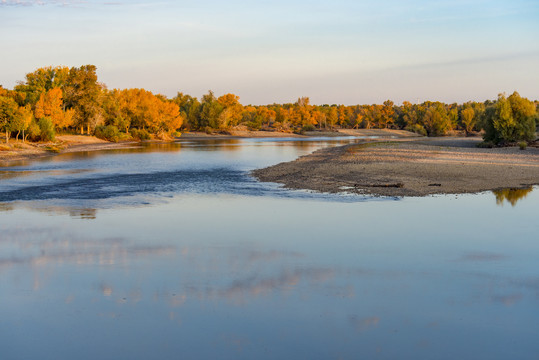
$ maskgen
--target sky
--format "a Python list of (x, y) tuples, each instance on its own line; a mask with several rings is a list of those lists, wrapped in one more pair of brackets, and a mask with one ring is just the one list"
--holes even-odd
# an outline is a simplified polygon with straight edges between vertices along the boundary
[(110, 88), (142, 88), (171, 97), (180, 92), (199, 97), (211, 90), (217, 95), (235, 93), (243, 104), (293, 103), (299, 97), (308, 96), (313, 104), (372, 104), (391, 99), (396, 103), (425, 101), (462, 102), (495, 99), (499, 93), (516, 91), (529, 99), (539, 99), (539, 0), (334, 0), (330, 1), (310, 0), (198, 0), (70, 1), (0, 0), (0, 84), (10, 89), (28, 73), (45, 66), (77, 66), (92, 64), (97, 66), (99, 79)]

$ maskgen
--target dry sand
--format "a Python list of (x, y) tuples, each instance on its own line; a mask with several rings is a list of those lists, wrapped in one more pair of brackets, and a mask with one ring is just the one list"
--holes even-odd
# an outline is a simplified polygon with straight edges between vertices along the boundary
[(523, 150), (514, 147), (508, 148), (480, 149), (475, 146), (482, 140), (478, 138), (425, 138), (423, 139), (402, 139), (386, 141), (365, 142), (341, 147), (322, 149), (293, 161), (254, 171), (253, 175), (262, 181), (282, 183), (288, 188), (299, 189), (307, 189), (324, 192), (347, 192), (383, 196), (422, 196), (434, 194), (449, 194), (470, 193), (507, 188), (525, 188), (539, 184), (539, 149), (533, 147)]

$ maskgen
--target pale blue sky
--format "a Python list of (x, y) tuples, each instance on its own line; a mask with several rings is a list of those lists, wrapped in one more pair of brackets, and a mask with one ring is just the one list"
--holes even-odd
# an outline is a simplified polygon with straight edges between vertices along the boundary
[(494, 99), (498, 93), (517, 91), (528, 98), (539, 99), (539, 0), (430, 0), (399, 1), (395, 0), (271, 1), (217, 0), (159, 1), (48, 1), (0, 0), (1, 85), (11, 88), (28, 73), (39, 67), (51, 65), (78, 66), (91, 63), (97, 66), (99, 79), (110, 88), (141, 87), (170, 97), (181, 91), (198, 97), (212, 89), (218, 95), (229, 92), (239, 95), (243, 104), (259, 104), (291, 102), (301, 96), (309, 96), (314, 104), (337, 103), (351, 104), (378, 103), (390, 98), (396, 102), (434, 100), (449, 102)]

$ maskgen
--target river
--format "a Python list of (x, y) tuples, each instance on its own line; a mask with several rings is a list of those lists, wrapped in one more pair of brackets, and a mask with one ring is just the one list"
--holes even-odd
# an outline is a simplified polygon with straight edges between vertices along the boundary
[(0, 169), (0, 359), (507, 359), (536, 359), (539, 352), (539, 290), (538, 191), (504, 192), (397, 199), (325, 194), (286, 190), (275, 184), (257, 182), (248, 171), (296, 158), (322, 147), (350, 143), (354, 138), (299, 140), (295, 139), (183, 140), (174, 144), (150, 145), (110, 151), (65, 154)]

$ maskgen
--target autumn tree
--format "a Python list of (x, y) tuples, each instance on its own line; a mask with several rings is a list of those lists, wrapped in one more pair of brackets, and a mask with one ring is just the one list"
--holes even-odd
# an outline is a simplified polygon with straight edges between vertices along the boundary
[(436, 102), (427, 108), (422, 120), (424, 126), (429, 136), (436, 136), (445, 135), (452, 128), (450, 119), (446, 109), (445, 108), (442, 103)]
[(475, 111), (471, 108), (466, 108), (461, 111), (461, 121), (465, 130), (466, 134), (468, 134), (472, 132), (475, 125)]
[(387, 128), (391, 126), (394, 122), (394, 120), (393, 116), (395, 112), (394, 109), (394, 105), (393, 101), (389, 100), (387, 100), (382, 104), (384, 105), (380, 108), (379, 125), (378, 123), (379, 128)]
[(238, 125), (242, 118), (243, 108), (239, 101), (239, 96), (232, 94), (226, 94), (216, 99), (219, 103), (223, 108), (223, 109), (219, 116), (218, 123), (220, 129), (226, 129), (230, 127)]
[(515, 92), (507, 98), (504, 94), (500, 94), (496, 103), (486, 114), (484, 141), (493, 141), (496, 144), (502, 144), (519, 141), (531, 141), (535, 139), (537, 110), (534, 103), (526, 98), (522, 98), (517, 92)]
[(87, 127), (87, 134), (90, 134), (90, 127), (96, 125), (102, 117), (101, 110), (99, 101), (102, 89), (102, 87), (97, 81), (96, 66), (92, 65), (85, 65), (78, 68), (73, 66), (69, 71), (64, 89), (64, 100), (67, 108), (75, 109), (73, 119), (76, 126), (80, 127), (82, 134), (84, 127)]
[[(36, 119), (40, 119), (46, 117), (50, 118), (54, 126), (59, 128), (63, 127), (70, 126), (69, 120), (66, 125), (66, 118), (65, 114), (63, 110), (62, 91), (60, 88), (53, 88), (41, 94), (40, 97), (35, 106), (35, 112), (34, 112)], [(69, 114), (68, 118), (72, 116)]]
[(11, 127), (11, 131), (17, 131), (16, 139), (18, 140), (22, 131), (22, 137), (23, 141), (26, 140), (25, 132), (28, 128), (32, 122), (34, 118), (31, 106), (27, 104), (26, 106), (22, 106), (18, 108), (14, 117)]
[(52, 67), (37, 68), (34, 72), (26, 74), (25, 81), (20, 82), (15, 88), (16, 91), (25, 95), (19, 99), (25, 103), (23, 104), (36, 104), (42, 94), (52, 89), (57, 88), (61, 89), (65, 87), (67, 82), (70, 70), (69, 68), (60, 66), (56, 67)]

